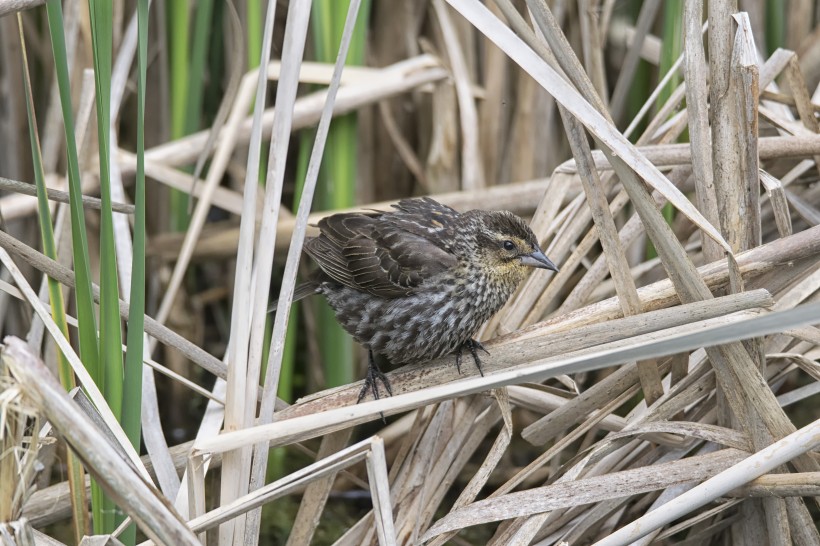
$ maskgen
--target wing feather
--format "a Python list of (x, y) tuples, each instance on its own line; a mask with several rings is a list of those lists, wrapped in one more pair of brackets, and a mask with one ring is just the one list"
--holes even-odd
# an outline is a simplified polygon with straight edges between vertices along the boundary
[(386, 298), (400, 297), (414, 292), (427, 280), (455, 266), (458, 261), (443, 242), (455, 228), (454, 223), (458, 216), (457, 212), (428, 198), (421, 199), (401, 200), (394, 211), (382, 213), (346, 213), (329, 216), (319, 221), (320, 235), (306, 242), (305, 250), (318, 264), (324, 273), (336, 282)]

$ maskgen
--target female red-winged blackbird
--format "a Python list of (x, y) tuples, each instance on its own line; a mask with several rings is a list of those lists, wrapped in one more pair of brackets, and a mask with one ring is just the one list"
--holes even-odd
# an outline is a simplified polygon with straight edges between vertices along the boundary
[(391, 212), (346, 213), (329, 216), (319, 222), (320, 235), (305, 242), (305, 252), (319, 264), (320, 270), (313, 281), (297, 289), (296, 299), (316, 292), (324, 295), (344, 329), (369, 350), (369, 368), (359, 400), (371, 389), (375, 398), (380, 398), (376, 381), (380, 379), (391, 395), (393, 390), (375, 362), (374, 354), (381, 355), (394, 365), (425, 361), (456, 352), (459, 371), (462, 347), (470, 351), (480, 372), (481, 368), (477, 350), (484, 347), (472, 337), (484, 322), (502, 307), (531, 267), (558, 270), (539, 248), (535, 235), (523, 220), (512, 213), (476, 210), (460, 213), (429, 198), (401, 200)]

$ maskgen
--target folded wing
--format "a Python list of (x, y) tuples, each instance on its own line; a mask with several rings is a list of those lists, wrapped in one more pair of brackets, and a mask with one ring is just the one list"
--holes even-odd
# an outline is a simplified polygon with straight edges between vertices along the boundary
[(356, 213), (335, 215), (322, 219), (319, 224), (321, 235), (306, 242), (305, 250), (331, 279), (352, 288), (387, 298), (399, 297), (413, 293), (426, 281), (457, 265), (457, 258), (438, 242), (440, 231), (455, 229), (454, 222), (458, 216), (457, 212), (432, 200), (433, 205), (416, 200), (403, 200), (394, 212), (368, 214)]

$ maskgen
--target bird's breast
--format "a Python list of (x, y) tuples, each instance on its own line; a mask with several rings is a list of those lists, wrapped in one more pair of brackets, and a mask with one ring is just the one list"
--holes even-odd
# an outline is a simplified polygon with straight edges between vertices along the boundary
[(475, 311), (489, 313), (488, 317), (500, 309), (511, 295), (515, 288), (514, 284), (507, 283), (488, 275), (482, 270), (471, 270), (469, 274), (464, 276), (464, 282), (454, 292), (454, 299), (461, 301), (464, 306)]
[(322, 290), (344, 328), (366, 347), (385, 356), (394, 364), (398, 364), (430, 360), (453, 352), (465, 341), (472, 338), (478, 330), (505, 302), (512, 292), (480, 274), (451, 275), (426, 284), (414, 293), (398, 298), (381, 298), (336, 284), (325, 284)]

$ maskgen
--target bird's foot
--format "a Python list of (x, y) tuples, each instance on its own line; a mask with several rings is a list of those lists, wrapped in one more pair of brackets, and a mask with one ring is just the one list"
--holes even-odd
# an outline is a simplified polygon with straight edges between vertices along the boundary
[[(362, 401), (369, 391), (371, 391), (375, 400), (380, 399), (378, 381), (381, 381), (390, 396), (394, 393), (387, 377), (379, 368), (374, 359), (372, 352), (369, 352), (369, 364), (364, 384), (358, 396), (357, 403)], [(384, 415), (385, 414), (381, 414), (382, 421), (386, 421)]]
[(491, 353), (484, 347), (482, 343), (473, 339), (467, 339), (458, 349), (456, 356), (456, 364), (459, 375), (461, 371), (460, 367), (462, 355), (462, 350), (466, 347), (470, 352), (478, 369), (481, 376), (484, 376), (481, 364), (481, 360), (478, 354), (479, 350), (483, 351), (488, 355)]
[(357, 400), (357, 404), (362, 401), (369, 391), (372, 392), (374, 399), (380, 399), (380, 395), (377, 381), (381, 381), (388, 393), (392, 396), (392, 389), (388, 379), (378, 368), (373, 367), (369, 367), (362, 390), (361, 390)]

